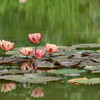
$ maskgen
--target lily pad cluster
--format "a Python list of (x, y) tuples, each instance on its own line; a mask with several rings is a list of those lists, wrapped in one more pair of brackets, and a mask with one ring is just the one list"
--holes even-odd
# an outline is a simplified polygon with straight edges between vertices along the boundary
[[(39, 33), (32, 33), (28, 35), (28, 40), (35, 45), (33, 46), (35, 47), (27, 47), (15, 48), (13, 43), (4, 40), (0, 41), (0, 48), (4, 51), (4, 55), (3, 60), (1, 56), (0, 61), (0, 79), (3, 80), (7, 80), (24, 83), (41, 83), (48, 82), (52, 81), (65, 80), (65, 76), (67, 78), (66, 81), (69, 83), (78, 85), (79, 84), (89, 85), (90, 84), (99, 84), (100, 82), (100, 78), (98, 78), (98, 76), (100, 73), (100, 51), (99, 53), (100, 44), (81, 44), (73, 45), (69, 47), (65, 46), (59, 46), (52, 44), (47, 44), (44, 46), (37, 46), (37, 44), (39, 44), (42, 38), (42, 35)], [(90, 78), (85, 75), (89, 74), (94, 75), (93, 78)], [(5, 58), (5, 54), (9, 56)]]

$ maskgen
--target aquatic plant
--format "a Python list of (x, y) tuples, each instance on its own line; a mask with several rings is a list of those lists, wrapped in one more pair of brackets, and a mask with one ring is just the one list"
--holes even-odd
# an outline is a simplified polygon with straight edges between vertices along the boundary
[(35, 44), (35, 55), (36, 53), (36, 47), (39, 42), (40, 44), (40, 42), (42, 38), (42, 37), (41, 33), (33, 33), (35, 34), (32, 33), (28, 35), (28, 39), (30, 42)]
[(0, 40), (0, 48), (4, 51), (3, 56), (3, 61), (5, 56), (6, 51), (10, 51), (11, 50), (16, 46), (13, 45), (15, 44), (8, 41), (2, 40)]
[(35, 57), (39, 59), (40, 58), (44, 57), (45, 53), (46, 53), (45, 50), (37, 49), (36, 52), (36, 56), (34, 50), (32, 54), (34, 56), (35, 54)]
[(28, 56), (30, 56), (31, 55), (33, 50), (31, 49), (33, 48), (21, 48), (20, 51), (20, 53), (27, 57)]
[(46, 51), (50, 53), (50, 55), (51, 57), (51, 53), (55, 53), (58, 52), (58, 48), (59, 46), (52, 44), (46, 44), (46, 46), (44, 47)]

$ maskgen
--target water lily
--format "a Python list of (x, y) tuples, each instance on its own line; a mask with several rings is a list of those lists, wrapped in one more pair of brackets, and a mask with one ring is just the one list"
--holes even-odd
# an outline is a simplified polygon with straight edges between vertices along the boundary
[(42, 37), (41, 33), (32, 33), (28, 35), (28, 39), (30, 42), (35, 44), (35, 55), (36, 53), (36, 47), (39, 42), (40, 44), (40, 42), (42, 38)]
[(50, 53), (50, 55), (51, 57), (51, 53), (55, 53), (58, 52), (58, 48), (59, 46), (52, 44), (46, 44), (46, 46), (44, 47), (46, 51)]
[(39, 97), (43, 97), (44, 95), (44, 93), (41, 87), (36, 87), (36, 89), (35, 87), (31, 93), (31, 96), (34, 97), (38, 98)]
[(44, 57), (45, 53), (45, 50), (37, 49), (36, 52), (36, 56), (35, 53), (35, 52), (34, 50), (32, 54), (34, 57), (34, 54), (37, 59), (38, 57), (38, 59)]
[(35, 44), (41, 43), (40, 42), (41, 38), (42, 40), (42, 35), (39, 33), (32, 33), (28, 35), (28, 37), (29, 41)]
[(14, 43), (8, 41), (2, 40), (0, 40), (0, 47), (4, 52), (4, 54), (3, 59), (4, 59), (6, 51), (10, 51), (11, 50), (15, 47), (14, 44)]
[(25, 56), (30, 56), (32, 53), (32, 48), (26, 47), (28, 48), (24, 48), (20, 49), (20, 53)]
[(5, 92), (4, 93), (12, 90), (16, 88), (16, 84), (14, 83), (6, 83), (8, 84), (3, 84), (1, 87), (1, 92)]

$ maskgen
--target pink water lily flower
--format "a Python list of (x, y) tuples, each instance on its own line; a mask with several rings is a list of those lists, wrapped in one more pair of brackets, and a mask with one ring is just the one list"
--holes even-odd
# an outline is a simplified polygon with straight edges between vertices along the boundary
[(31, 49), (33, 48), (26, 47), (28, 48), (24, 48), (20, 49), (20, 53), (24, 55), (25, 56), (30, 56), (31, 55), (33, 50)]
[(14, 83), (6, 83), (8, 84), (3, 84), (1, 87), (1, 92), (5, 92), (3, 93), (10, 91), (11, 91), (11, 90), (16, 88), (16, 84)]
[(41, 97), (45, 96), (44, 95), (44, 93), (41, 87), (36, 87), (36, 89), (35, 87), (31, 93), (31, 96), (36, 98)]
[(8, 51), (12, 50), (15, 46), (14, 47), (14, 43), (8, 42), (10, 41), (0, 40), (0, 48), (4, 51)]
[(44, 47), (46, 51), (50, 53), (54, 53), (58, 52), (58, 48), (59, 46), (52, 44), (46, 44), (46, 46)]
[(32, 54), (34, 57), (34, 54), (37, 59), (38, 57), (38, 59), (44, 57), (45, 53), (45, 50), (37, 49), (36, 52), (36, 56), (35, 53), (35, 52), (34, 50)]
[(39, 33), (32, 33), (28, 35), (28, 37), (29, 41), (35, 44), (41, 43), (40, 42), (41, 38), (42, 40), (42, 35)]

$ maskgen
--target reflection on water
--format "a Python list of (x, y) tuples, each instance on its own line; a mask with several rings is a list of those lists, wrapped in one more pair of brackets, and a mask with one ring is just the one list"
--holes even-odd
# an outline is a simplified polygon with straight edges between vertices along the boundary
[(1, 92), (5, 92), (3, 93), (11, 91), (16, 88), (16, 84), (14, 83), (5, 83), (7, 84), (2, 84), (1, 88)]
[(43, 84), (38, 85), (40, 84), (35, 85), (37, 84), (18, 84), (17, 82), (17, 86), (15, 83), (6, 83), (6, 85), (8, 84), (12, 84), (12, 87), (11, 85), (9, 86), (5, 86), (5, 91), (7, 92), (2, 91), (4, 92), (0, 93), (0, 97), (4, 99), (5, 100), (14, 100), (12, 99), (16, 100), (18, 99), (27, 100), (31, 100), (33, 98), (37, 100), (37, 97), (40, 100), (52, 100), (50, 99), (59, 100), (75, 100), (73, 99), (78, 100), (99, 100), (100, 96), (100, 85), (88, 86), (72, 85), (65, 83), (61, 83), (45, 84), (47, 85)]
[(34, 72), (34, 68), (32, 64), (33, 63), (26, 62), (22, 64), (21, 67), (22, 70), (26, 70), (30, 71), (33, 70)]
[(33, 89), (31, 93), (31, 96), (34, 97), (38, 98), (39, 97), (43, 97), (44, 95), (43, 89), (41, 87), (37, 87)]

